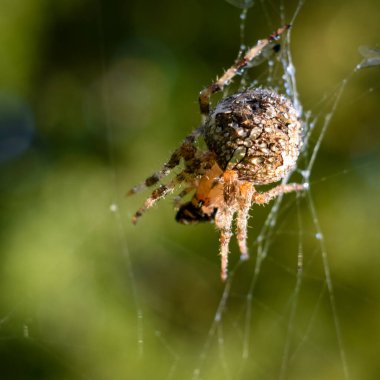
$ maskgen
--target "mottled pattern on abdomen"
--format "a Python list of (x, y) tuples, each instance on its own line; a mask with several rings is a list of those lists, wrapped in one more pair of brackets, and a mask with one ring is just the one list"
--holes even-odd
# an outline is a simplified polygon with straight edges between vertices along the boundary
[(217, 162), (222, 169), (233, 169), (237, 171), (240, 179), (248, 181), (258, 185), (272, 183), (281, 179), (294, 167), (300, 151), (301, 141), (301, 125), (294, 107), (287, 98), (271, 90), (259, 88), (230, 96), (223, 99), (210, 114), (205, 126), (204, 137), (209, 150), (215, 153)]

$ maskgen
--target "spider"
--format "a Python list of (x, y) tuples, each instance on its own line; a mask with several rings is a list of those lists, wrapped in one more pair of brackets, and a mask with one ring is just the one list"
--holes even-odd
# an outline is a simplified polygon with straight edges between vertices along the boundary
[[(295, 183), (281, 184), (265, 192), (257, 192), (255, 185), (271, 184), (284, 178), (295, 166), (301, 147), (301, 125), (294, 107), (287, 98), (271, 90), (263, 88), (249, 89), (224, 98), (213, 109), (209, 109), (211, 95), (224, 89), (236, 75), (241, 73), (263, 49), (289, 29), (291, 25), (285, 25), (247, 51), (244, 57), (231, 66), (221, 77), (200, 92), (199, 103), (202, 120), (201, 125), (188, 135), (159, 171), (150, 176), (142, 183), (132, 188), (126, 195), (131, 195), (156, 184), (182, 162), (184, 167), (169, 183), (159, 185), (132, 218), (134, 225), (145, 211), (153, 206), (156, 202), (170, 193), (180, 184), (185, 184), (184, 189), (175, 197), (176, 219), (181, 224), (191, 224), (199, 222), (214, 222), (220, 234), (221, 278), (224, 282), (227, 278), (228, 255), (234, 217), (236, 221), (236, 234), (242, 260), (248, 259), (247, 238), (247, 222), (252, 204), (265, 204), (281, 194), (303, 190), (307, 186)], [(201, 136), (204, 140), (208, 149), (204, 151), (194, 145)], [(191, 201), (182, 204), (182, 198), (194, 191)]]

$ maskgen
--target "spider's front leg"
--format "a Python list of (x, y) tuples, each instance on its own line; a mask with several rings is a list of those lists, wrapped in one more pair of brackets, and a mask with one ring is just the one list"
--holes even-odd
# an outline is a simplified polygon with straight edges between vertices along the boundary
[(169, 193), (179, 184), (185, 181), (190, 182), (194, 174), (193, 170), (196, 174), (196, 169), (199, 165), (199, 158), (202, 154), (199, 153), (195, 145), (195, 141), (201, 133), (202, 129), (198, 127), (191, 135), (187, 136), (181, 145), (172, 155), (167, 163), (165, 164), (163, 169), (149, 177), (141, 184), (136, 186), (129, 191), (127, 195), (131, 195), (139, 191), (145, 187), (155, 185), (159, 180), (159, 179), (169, 174), (173, 168), (179, 165), (181, 159), (183, 159), (185, 164), (185, 169), (166, 185), (163, 184), (154, 190), (151, 195), (137, 211), (132, 218), (132, 223), (135, 225), (140, 217), (159, 200), (166, 196)]
[(210, 108), (210, 99), (211, 95), (224, 89), (224, 87), (230, 83), (232, 79), (249, 65), (255, 57), (256, 57), (261, 53), (263, 49), (273, 41), (278, 39), (280, 35), (289, 29), (292, 25), (285, 25), (277, 30), (268, 37), (264, 39), (258, 41), (256, 45), (249, 49), (243, 58), (230, 67), (219, 79), (201, 91), (199, 97), (199, 101), (200, 111), (205, 119), (209, 114)]
[(164, 197), (174, 189), (176, 185), (180, 183), (184, 180), (185, 176), (184, 177), (184, 172), (179, 173), (169, 184), (160, 186), (152, 192), (151, 196), (144, 202), (143, 206), (139, 208), (132, 218), (132, 224), (136, 224), (139, 218), (150, 208), (158, 201)]
[(174, 206), (177, 211), (182, 205), (182, 199), (185, 197), (195, 189), (196, 188), (192, 185), (187, 187), (178, 194), (174, 199)]
[(167, 162), (163, 166), (161, 170), (155, 173), (149, 177), (143, 182), (135, 186), (127, 192), (127, 197), (141, 191), (145, 188), (155, 185), (161, 179), (165, 177), (170, 173), (172, 169), (179, 165), (182, 157), (186, 161), (191, 160), (194, 156), (197, 150), (194, 144), (198, 137), (202, 134), (203, 126), (201, 126), (193, 131), (191, 134), (186, 137), (182, 143), (172, 154)]

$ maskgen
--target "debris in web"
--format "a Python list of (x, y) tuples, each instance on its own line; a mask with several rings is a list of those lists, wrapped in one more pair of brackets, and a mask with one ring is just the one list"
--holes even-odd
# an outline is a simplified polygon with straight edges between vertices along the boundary
[(363, 60), (361, 63), (357, 65), (356, 70), (361, 70), (361, 69), (373, 67), (380, 66), (380, 50), (375, 48), (371, 48), (367, 46), (360, 46), (358, 49), (359, 53), (363, 56)]

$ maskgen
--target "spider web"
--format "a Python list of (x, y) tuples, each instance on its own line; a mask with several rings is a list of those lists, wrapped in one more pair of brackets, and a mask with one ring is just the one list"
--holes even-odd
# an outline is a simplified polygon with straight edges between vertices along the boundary
[[(377, 270), (378, 222), (378, 140), (376, 108), (379, 92), (377, 68), (355, 72), (360, 56), (340, 57), (333, 52), (345, 38), (335, 36), (339, 26), (352, 25), (352, 17), (368, 18), (368, 35), (379, 18), (359, 14), (356, 1), (327, 11), (304, 2), (230, 0), (204, 4), (195, 2), (184, 10), (176, 9), (175, 19), (165, 20), (195, 31), (172, 37), (172, 30), (160, 40), (145, 36), (144, 25), (116, 23), (122, 10), (97, 2), (86, 28), (94, 32), (97, 53), (84, 62), (96, 64), (69, 75), (70, 61), (41, 89), (40, 114), (38, 142), (25, 157), (5, 171), (12, 180), (4, 191), (5, 214), (11, 218), (4, 232), (0, 332), (2, 343), (1, 373), (7, 378), (73, 378), (246, 379), (377, 379), (377, 324), (379, 309)], [(275, 54), (272, 46), (220, 96), (242, 88), (264, 86), (288, 95), (299, 112), (304, 128), (304, 146), (296, 169), (284, 181), (310, 184), (304, 193), (283, 195), (265, 207), (252, 207), (249, 234), (250, 261), (240, 262), (236, 243), (231, 244), (229, 280), (223, 285), (219, 278), (218, 236), (212, 225), (184, 226), (175, 224), (170, 197), (146, 214), (137, 227), (130, 226), (130, 217), (150, 191), (125, 199), (125, 190), (159, 168), (182, 138), (199, 123), (196, 101), (197, 92), (259, 39), (289, 21), (293, 24), (292, 32), (280, 40), (281, 50)], [(157, 15), (146, 12), (146, 4), (130, 3), (129, 14), (144, 14), (138, 21), (146, 26), (158, 17), (162, 20), (173, 3), (163, 3)], [(356, 40), (353, 35), (362, 33), (359, 27), (344, 40), (347, 46), (376, 46), (376, 41)], [(60, 12), (86, 14), (89, 9), (66, 5)], [(74, 111), (60, 112), (54, 109), (68, 101)], [(48, 127), (57, 123), (70, 128), (53, 133)], [(28, 176), (19, 168), (29, 161), (32, 169)], [(136, 36), (125, 42), (121, 36), (123, 29)], [(319, 66), (328, 71), (313, 75)], [(206, 35), (207, 43), (194, 47)], [(54, 142), (53, 148), (44, 146), (44, 141)], [(313, 19), (326, 22), (317, 28)], [(74, 107), (80, 98), (81, 113)], [(25, 178), (16, 180), (8, 171)], [(348, 125), (350, 117), (357, 125)]]

